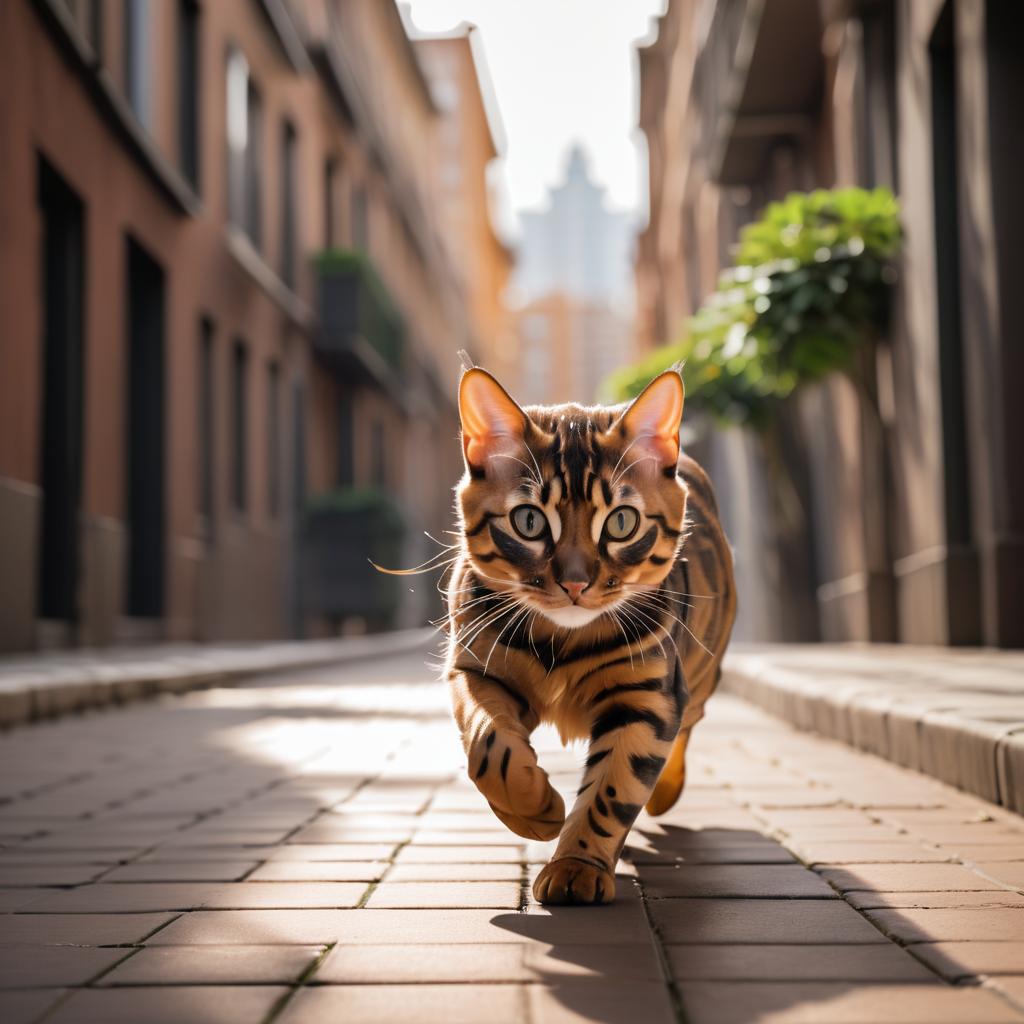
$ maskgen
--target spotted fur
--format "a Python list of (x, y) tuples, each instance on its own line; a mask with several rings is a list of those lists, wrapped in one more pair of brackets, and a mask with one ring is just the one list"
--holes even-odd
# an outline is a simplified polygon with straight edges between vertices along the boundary
[[(475, 368), (464, 376), (460, 396), (467, 471), (458, 489), (462, 547), (448, 586), (449, 646), (446, 667), (456, 718), (468, 757), (469, 774), (498, 817), (517, 835), (544, 840), (560, 837), (556, 852), (534, 884), (540, 902), (603, 903), (614, 898), (614, 865), (641, 806), (658, 815), (673, 805), (684, 787), (686, 742), (718, 680), (735, 613), (732, 561), (708, 479), (698, 465), (677, 448), (683, 389), (677, 373), (661, 375), (630, 407), (557, 406), (520, 409), (490, 376)], [(586, 739), (590, 745), (576, 801), (568, 815), (530, 745), (530, 734), (542, 722), (554, 723), (564, 741)]]

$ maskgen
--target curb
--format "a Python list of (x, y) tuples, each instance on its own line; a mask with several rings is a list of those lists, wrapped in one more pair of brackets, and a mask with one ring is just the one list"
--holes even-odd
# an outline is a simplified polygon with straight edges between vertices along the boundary
[(437, 631), (429, 627), (327, 641), (299, 641), (240, 646), (187, 644), (142, 648), (129, 651), (104, 649), (53, 656), (30, 656), (0, 660), (0, 730), (110, 705), (217, 686), (230, 686), (248, 678), (280, 671), (352, 662), (384, 655), (401, 654), (427, 648)]
[[(1024, 813), (1024, 688), (1003, 685), (985, 686), (985, 667), (977, 659), (991, 659), (994, 670), (1004, 671), (1000, 652), (978, 652), (976, 659), (949, 653), (946, 670), (936, 668), (930, 677), (928, 660), (940, 658), (935, 648), (919, 648), (924, 664), (913, 662), (914, 648), (905, 648), (894, 656), (890, 647), (873, 652), (869, 646), (819, 647), (825, 658), (848, 658), (851, 663), (846, 673), (840, 668), (814, 669), (814, 645), (780, 645), (751, 652), (731, 652), (725, 660), (722, 688), (805, 731), (833, 739), (924, 774), (1019, 813)], [(873, 671), (862, 669), (874, 659)], [(799, 664), (805, 654), (808, 665)]]

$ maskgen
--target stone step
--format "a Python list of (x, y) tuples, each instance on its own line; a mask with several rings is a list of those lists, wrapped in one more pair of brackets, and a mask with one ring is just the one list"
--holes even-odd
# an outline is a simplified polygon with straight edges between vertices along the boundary
[(933, 777), (1019, 813), (1024, 812), (1024, 653), (1005, 651), (889, 645), (838, 644), (734, 645), (725, 662), (723, 687), (802, 729), (832, 738)]
[(97, 649), (0, 658), (0, 729), (90, 709), (166, 694), (234, 684), (257, 675), (374, 658), (427, 649), (437, 632), (432, 627), (336, 639), (245, 644), (174, 644), (131, 648)]

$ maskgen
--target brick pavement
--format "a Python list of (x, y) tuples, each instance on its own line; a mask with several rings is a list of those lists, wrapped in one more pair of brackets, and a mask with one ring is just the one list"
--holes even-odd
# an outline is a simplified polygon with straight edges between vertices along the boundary
[[(0, 1021), (31, 1022), (318, 1024), (325, 1022), (548, 1024), (588, 1021), (708, 1024), (894, 1022), (1024, 1022), (1024, 822), (1012, 813), (874, 757), (794, 730), (733, 697), (718, 695), (694, 738), (685, 800), (664, 819), (640, 819), (620, 868), (619, 899), (610, 908), (539, 908), (528, 887), (552, 846), (521, 841), (495, 820), (466, 780), (443, 689), (429, 682), (421, 657), (406, 656), (307, 672), (235, 689), (215, 689), (18, 729), (0, 739)], [(575, 788), (580, 751), (564, 752), (544, 733), (542, 759), (566, 793)]]

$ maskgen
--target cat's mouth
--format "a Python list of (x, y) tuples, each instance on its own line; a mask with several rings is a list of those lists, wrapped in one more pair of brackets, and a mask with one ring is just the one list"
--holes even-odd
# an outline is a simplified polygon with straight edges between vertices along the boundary
[(607, 606), (599, 608), (589, 608), (574, 603), (555, 607), (534, 605), (536, 609), (550, 621), (557, 626), (564, 628), (580, 628), (593, 622), (604, 614), (611, 606)]

